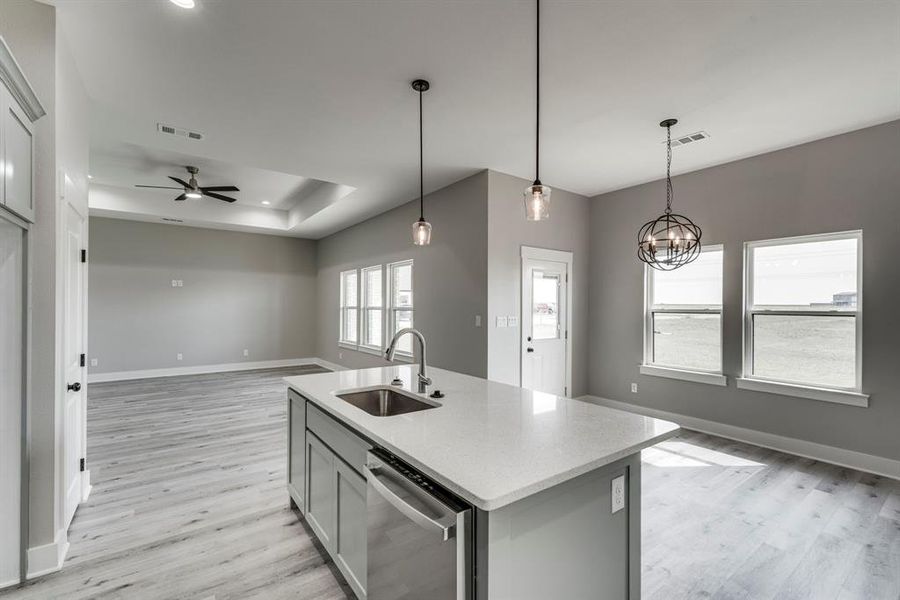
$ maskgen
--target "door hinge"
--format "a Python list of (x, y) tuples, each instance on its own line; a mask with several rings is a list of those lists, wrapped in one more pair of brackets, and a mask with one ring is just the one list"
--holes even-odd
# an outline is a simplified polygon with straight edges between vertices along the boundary
[(83, 472), (86, 470), (85, 458), (81, 458), (80, 461), (80, 471)]
[(567, 329), (565, 332), (565, 339), (568, 340), (568, 335), (569, 333)]
[(80, 353), (80, 366), (83, 367), (86, 365), (86, 356), (83, 352), (81, 355)]
[(82, 249), (81, 252), (81, 261), (82, 263), (86, 263), (87, 261), (87, 251), (86, 249)]
[(564, 387), (564, 395), (567, 396), (568, 396), (568, 388), (566, 387)]

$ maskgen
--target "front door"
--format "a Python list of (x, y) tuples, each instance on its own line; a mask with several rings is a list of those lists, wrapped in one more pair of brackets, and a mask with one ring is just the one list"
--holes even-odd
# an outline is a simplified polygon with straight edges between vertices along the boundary
[(522, 387), (563, 396), (568, 395), (567, 382), (567, 347), (568, 323), (567, 306), (568, 284), (568, 263), (525, 257), (523, 261), (522, 358)]
[(65, 525), (67, 529), (81, 499), (82, 490), (81, 461), (84, 456), (85, 405), (86, 387), (85, 368), (82, 364), (82, 354), (85, 350), (84, 335), (84, 274), (85, 266), (82, 260), (85, 220), (70, 204), (66, 203), (65, 294), (64, 361), (67, 389), (65, 395), (64, 469), (65, 485)]

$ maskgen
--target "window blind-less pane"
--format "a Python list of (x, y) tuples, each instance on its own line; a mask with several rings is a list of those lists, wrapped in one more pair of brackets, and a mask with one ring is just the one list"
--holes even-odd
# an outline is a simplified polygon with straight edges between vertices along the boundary
[(346, 308), (342, 310), (342, 333), (341, 340), (355, 344), (358, 340), (357, 331), (358, 333), (358, 309), (354, 308)]
[(357, 274), (356, 270), (351, 272), (346, 272), (343, 274), (342, 291), (343, 295), (342, 300), (342, 306), (349, 307), (356, 307), (358, 300), (358, 287)]
[(823, 387), (853, 388), (856, 384), (856, 316), (807, 316), (755, 314), (753, 318), (753, 374), (762, 377)]
[(653, 364), (670, 367), (686, 369), (718, 372), (721, 368), (721, 314), (699, 314), (655, 313), (653, 317)]
[(844, 310), (857, 310), (857, 263), (858, 241), (854, 239), (827, 240), (771, 246), (761, 246), (753, 249), (753, 260), (752, 305), (759, 306), (811, 309)]
[[(413, 312), (410, 310), (398, 310), (394, 312), (394, 329), (393, 334), (405, 328), (411, 328), (413, 325)], [(403, 352), (412, 353), (413, 348), (411, 335), (404, 335), (398, 342), (397, 349)]]
[(365, 298), (365, 306), (370, 307), (383, 307), (382, 279), (382, 268), (377, 268), (364, 270)]
[(401, 264), (391, 266), (391, 279), (392, 307), (396, 308), (401, 307), (413, 307), (412, 274), (412, 264)]
[(710, 250), (702, 252), (696, 260), (673, 271), (650, 271), (653, 280), (651, 305), (658, 306), (672, 305), (681, 306), (697, 305), (704, 306), (720, 306), (722, 302), (722, 282), (723, 250)]
[(364, 344), (377, 347), (382, 346), (382, 334), (383, 328), (382, 321), (383, 313), (382, 309), (367, 309), (367, 315), (365, 328), (366, 330)]

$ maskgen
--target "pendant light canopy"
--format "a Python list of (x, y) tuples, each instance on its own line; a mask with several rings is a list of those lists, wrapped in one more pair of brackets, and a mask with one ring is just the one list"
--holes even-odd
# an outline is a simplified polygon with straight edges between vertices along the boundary
[(699, 256), (701, 249), (701, 229), (688, 218), (672, 212), (671, 206), (674, 194), (671, 178), (672, 147), (671, 142), (671, 128), (678, 120), (669, 118), (661, 122), (659, 126), (667, 128), (666, 208), (664, 214), (656, 219), (645, 224), (640, 230), (638, 237), (638, 258), (657, 270), (670, 271), (690, 263)]
[(419, 131), (420, 175), (420, 217), (412, 226), (414, 244), (420, 246), (429, 245), (431, 240), (432, 225), (424, 219), (424, 202), (423, 145), (423, 119), (422, 94), (430, 88), (429, 81), (418, 79), (412, 82), (412, 87), (419, 95)]
[(532, 185), (527, 187), (524, 191), (524, 199), (527, 221), (539, 221), (549, 219), (551, 188), (541, 184), (539, 177), (539, 161), (540, 157), (539, 150), (540, 126), (540, 0), (536, 0), (537, 15), (536, 20), (536, 106), (535, 167), (535, 179)]

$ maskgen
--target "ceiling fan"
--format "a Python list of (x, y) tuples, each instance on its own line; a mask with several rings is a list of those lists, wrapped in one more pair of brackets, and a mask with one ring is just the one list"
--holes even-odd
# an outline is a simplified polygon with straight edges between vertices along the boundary
[(236, 199), (222, 195), (216, 192), (234, 192), (241, 191), (235, 186), (209, 186), (207, 187), (199, 186), (195, 177), (199, 171), (198, 167), (190, 166), (185, 166), (186, 169), (190, 176), (189, 181), (185, 181), (177, 177), (171, 176), (168, 177), (180, 185), (180, 187), (166, 186), (142, 185), (137, 185), (134, 187), (166, 189), (183, 189), (183, 193), (174, 199), (176, 201), (185, 201), (187, 198), (198, 199), (205, 196), (228, 202), (235, 202)]

